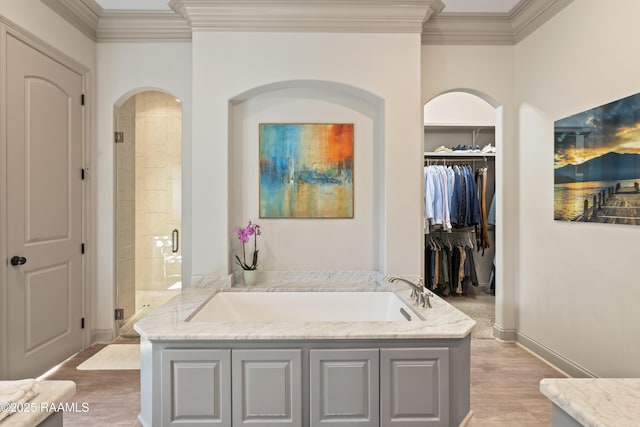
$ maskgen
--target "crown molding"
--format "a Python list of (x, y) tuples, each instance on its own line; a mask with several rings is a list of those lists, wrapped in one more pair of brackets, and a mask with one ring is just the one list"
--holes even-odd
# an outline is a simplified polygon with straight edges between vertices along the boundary
[(171, 11), (103, 11), (97, 30), (97, 41), (102, 42), (191, 42), (192, 32), (189, 23), (181, 16)]
[(510, 13), (510, 19), (513, 26), (514, 42), (518, 43), (539, 28), (545, 23), (570, 4), (574, 0), (523, 0)]
[(518, 43), (545, 23), (574, 0), (523, 0), (509, 13), (501, 14), (453, 13), (436, 15), (424, 23), (422, 35), (422, 45), (513, 45)]
[(106, 11), (94, 0), (40, 0), (94, 41), (100, 42), (153, 41), (173, 41), (182, 42), (191, 40), (192, 31), (257, 31), (334, 32), (422, 33), (422, 44), (427, 45), (512, 45), (517, 44), (567, 6), (574, 0), (523, 0), (507, 14), (488, 14), (440, 13), (444, 7), (441, 0), (197, 0), (170, 0), (169, 5), (173, 11)]
[(512, 24), (507, 14), (449, 13), (434, 16), (424, 24), (422, 34), (422, 45), (514, 45), (514, 40)]
[(103, 11), (102, 7), (94, 0), (40, 0), (46, 5), (70, 23), (80, 31), (94, 41), (97, 41), (97, 30), (99, 21)]
[(194, 31), (272, 31), (295, 32), (325, 32), (420, 33), (424, 21), (445, 7), (441, 0), (256, 0), (170, 0), (169, 7), (189, 21)]

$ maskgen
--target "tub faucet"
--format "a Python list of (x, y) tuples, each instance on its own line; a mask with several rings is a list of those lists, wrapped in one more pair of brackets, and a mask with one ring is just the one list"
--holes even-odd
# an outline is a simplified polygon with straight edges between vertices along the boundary
[(425, 291), (423, 278), (419, 277), (418, 283), (415, 283), (404, 278), (395, 276), (388, 277), (389, 282), (393, 283), (396, 281), (401, 281), (411, 286), (411, 293), (410, 297), (415, 299), (417, 303), (423, 307), (431, 308), (430, 298), (431, 294)]

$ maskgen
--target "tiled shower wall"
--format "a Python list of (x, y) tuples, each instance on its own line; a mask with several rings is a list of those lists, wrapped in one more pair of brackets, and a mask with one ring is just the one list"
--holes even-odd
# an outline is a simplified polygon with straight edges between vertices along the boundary
[(157, 291), (166, 290), (180, 280), (180, 251), (173, 253), (171, 244), (172, 230), (181, 230), (181, 121), (182, 111), (180, 102), (170, 96), (160, 92), (150, 91), (136, 95), (135, 107), (136, 111), (136, 142), (135, 147), (136, 165), (135, 230), (136, 244), (135, 255), (137, 260), (135, 272), (138, 291)]

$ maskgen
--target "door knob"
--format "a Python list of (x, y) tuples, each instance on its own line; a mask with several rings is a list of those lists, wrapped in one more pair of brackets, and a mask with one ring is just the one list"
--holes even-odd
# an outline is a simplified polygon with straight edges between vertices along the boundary
[(27, 260), (26, 259), (25, 257), (15, 256), (13, 256), (10, 261), (10, 264), (13, 266), (17, 266), (25, 264)]

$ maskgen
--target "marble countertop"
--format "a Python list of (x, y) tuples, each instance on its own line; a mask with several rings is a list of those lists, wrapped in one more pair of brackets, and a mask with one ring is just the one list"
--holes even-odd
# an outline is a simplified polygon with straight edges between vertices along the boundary
[(595, 378), (582, 378), (578, 379), (568, 378), (564, 379), (543, 379), (540, 383), (540, 391), (559, 407), (585, 427), (636, 427), (640, 425), (640, 378), (617, 379)]
[[(57, 407), (58, 404), (68, 401), (76, 392), (76, 384), (72, 381), (37, 381), (39, 388), (39, 393), (34, 397), (22, 406), (29, 405), (29, 408), (34, 408), (38, 410), (34, 411), (24, 411), (15, 413), (0, 421), (1, 427), (16, 427), (20, 426), (25, 427), (34, 426), (40, 423), (53, 413), (48, 410), (53, 407)], [(9, 383), (12, 381), (1, 381)]]
[[(236, 286), (227, 289), (189, 288), (135, 324), (134, 329), (144, 338), (151, 341), (176, 340), (294, 340), (298, 339), (311, 340), (354, 339), (431, 339), (464, 338), (470, 333), (476, 322), (437, 296), (431, 296), (432, 308), (421, 308), (410, 297), (410, 286), (399, 282), (392, 284), (384, 281), (380, 284), (371, 280), (360, 283), (349, 282), (331, 283), (263, 283), (252, 287)], [(191, 314), (218, 292), (250, 292), (253, 291), (393, 291), (424, 319), (411, 321), (333, 322), (196, 322), (185, 321)]]

